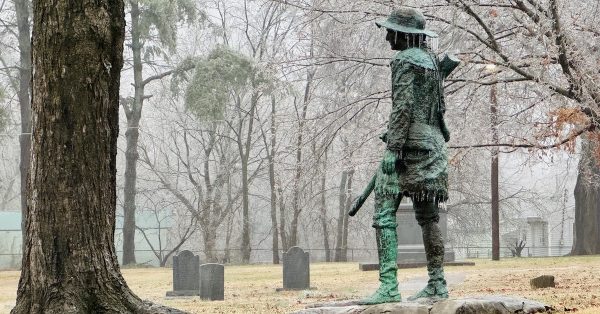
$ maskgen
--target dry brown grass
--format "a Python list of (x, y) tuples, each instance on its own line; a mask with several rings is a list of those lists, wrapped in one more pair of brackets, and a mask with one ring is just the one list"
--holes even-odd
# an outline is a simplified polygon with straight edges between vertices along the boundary
[[(172, 289), (171, 269), (152, 268), (123, 270), (124, 275), (130, 286), (140, 297), (194, 313), (285, 313), (302, 308), (307, 304), (326, 301), (357, 298), (367, 295), (377, 288), (377, 272), (359, 272), (356, 263), (340, 263), (330, 264), (319, 263), (311, 265), (311, 284), (318, 290), (291, 292), (275, 292), (276, 288), (281, 287), (281, 266), (269, 265), (225, 266), (225, 301), (207, 302), (195, 298), (169, 299), (165, 297), (165, 292)], [(559, 311), (577, 309), (579, 313), (600, 313), (600, 256), (585, 257), (537, 258), (508, 259), (497, 262), (475, 260), (477, 265), (473, 267), (448, 267), (446, 273), (458, 272), (467, 274), (465, 282), (451, 289), (452, 296), (495, 294), (515, 295), (541, 301), (553, 306)], [(0, 272), (0, 313), (8, 313), (14, 302), (19, 273), (15, 271)], [(556, 276), (557, 287), (534, 290), (529, 287), (529, 279), (544, 274)], [(425, 269), (399, 270), (399, 281), (412, 277), (425, 275)]]
[[(540, 258), (507, 259), (497, 262), (477, 260), (477, 265), (471, 269), (465, 269), (467, 276), (465, 282), (453, 289), (452, 295), (457, 296), (485, 294), (498, 294), (515, 295), (540, 301), (552, 306), (559, 312), (573, 312), (591, 314), (600, 314), (600, 256), (583, 256), (581, 257)], [(529, 284), (529, 280), (540, 275), (555, 275), (556, 288), (532, 289)]]

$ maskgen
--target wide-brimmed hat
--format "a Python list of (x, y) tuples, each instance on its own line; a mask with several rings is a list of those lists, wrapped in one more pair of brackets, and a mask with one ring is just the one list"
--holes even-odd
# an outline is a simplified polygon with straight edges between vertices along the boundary
[(401, 8), (393, 11), (385, 21), (379, 21), (375, 23), (378, 27), (383, 27), (387, 29), (399, 32), (417, 34), (423, 34), (429, 37), (437, 37), (439, 35), (432, 31), (425, 29), (426, 21), (424, 15), (419, 10), (412, 8)]

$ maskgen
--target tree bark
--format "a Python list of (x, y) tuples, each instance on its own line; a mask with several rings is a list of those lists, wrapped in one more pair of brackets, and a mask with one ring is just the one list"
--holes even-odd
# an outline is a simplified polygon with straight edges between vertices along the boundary
[(260, 97), (256, 91), (251, 98), (251, 107), (248, 116), (248, 127), (245, 142), (242, 144), (241, 130), (244, 122), (240, 119), (240, 127), (238, 133), (238, 146), (241, 159), (242, 185), (242, 222), (243, 220), (242, 233), (241, 250), (243, 263), (249, 263), (251, 255), (250, 226), (249, 211), (249, 161), (249, 157), (252, 141), (253, 125), (258, 103)]
[(346, 200), (346, 188), (348, 172), (343, 170), (341, 178), (339, 192), (339, 206), (337, 226), (336, 239), (335, 255), (334, 260), (337, 262), (344, 261), (342, 252), (343, 238), (343, 229), (345, 212), (344, 212)]
[[(307, 78), (305, 86), (304, 93), (301, 115), (299, 116), (298, 131), (296, 141), (296, 158), (294, 184), (294, 192), (292, 204), (293, 216), (290, 226), (289, 243), (290, 246), (297, 246), (298, 226), (299, 217), (303, 208), (300, 206), (301, 182), (303, 169), (302, 166), (302, 155), (304, 128), (306, 121), (307, 111), (310, 100), (310, 96), (312, 88), (313, 79), (315, 74), (315, 70), (309, 69), (307, 73)], [(311, 42), (311, 51), (310, 56), (313, 56), (313, 47)]]
[[(231, 263), (231, 240), (233, 232), (234, 218), (234, 214), (231, 209), (228, 213), (227, 220), (226, 230), (225, 249), (223, 260), (223, 263)], [(228, 204), (233, 204), (233, 195), (232, 190), (231, 177), (229, 176), (226, 183), (227, 187), (227, 194)]]
[(342, 248), (341, 252), (343, 261), (348, 261), (347, 254), (348, 247), (349, 215), (345, 213), (349, 212), (352, 202), (352, 185), (353, 179), (354, 169), (349, 169), (348, 174), (346, 188), (346, 202), (344, 208), (344, 212), (343, 219), (344, 217), (343, 225)]
[(270, 148), (268, 156), (269, 160), (269, 170), (270, 196), (270, 201), (272, 232), (272, 260), (273, 264), (280, 264), (279, 253), (279, 241), (278, 243), (279, 236), (277, 218), (277, 190), (275, 176), (275, 164), (276, 142), (276, 126), (275, 122), (276, 106), (275, 98), (272, 96), (271, 103), (271, 109)]
[(30, 0), (14, 0), (15, 12), (17, 19), (18, 40), (20, 56), (19, 75), (19, 85), (18, 96), (20, 108), (21, 124), (21, 134), (19, 138), (20, 146), (20, 194), (22, 218), (22, 226), (23, 246), (27, 235), (25, 227), (27, 214), (26, 212), (27, 206), (27, 175), (30, 164), (31, 144), (31, 112), (30, 85), (32, 72), (31, 57), (31, 44), (30, 29), (29, 8)]
[(327, 166), (327, 152), (325, 150), (323, 160), (323, 167), (321, 177), (321, 199), (320, 197), (321, 208), (320, 219), (322, 227), (324, 247), (325, 253), (325, 262), (331, 262), (331, 255), (329, 241), (329, 235), (327, 219), (328, 215), (327, 216), (326, 193)]
[(228, 222), (226, 228), (226, 232), (225, 247), (224, 252), (223, 263), (230, 263), (231, 261), (231, 241), (233, 230), (233, 221), (234, 215), (232, 214), (234, 213), (230, 214), (228, 218)]
[(204, 240), (204, 251), (207, 263), (212, 263), (218, 262), (217, 251), (216, 253), (216, 248), (217, 228), (214, 226), (207, 226), (201, 230), (202, 232)]
[[(500, 260), (500, 243), (499, 220), (499, 151), (498, 147), (492, 147), (491, 168), (491, 212), (492, 222), (491, 220), (492, 228), (492, 260), (496, 261)], [(490, 98), (491, 103), (490, 108), (491, 116), (490, 114), (492, 133), (492, 142), (497, 144), (499, 140), (498, 135), (498, 124), (497, 101), (497, 89), (496, 85), (491, 85)]]
[(582, 145), (582, 153), (579, 165), (577, 181), (574, 192), (575, 200), (575, 221), (574, 240), (571, 255), (581, 255), (600, 254), (600, 186), (598, 186), (598, 179), (600, 176), (600, 166), (597, 159), (597, 154), (594, 154), (597, 149), (598, 144), (594, 144), (584, 137)]
[(282, 249), (285, 253), (290, 247), (288, 243), (286, 229), (286, 224), (285, 205), (283, 195), (283, 190), (281, 186), (279, 186), (277, 190), (278, 191), (279, 199), (279, 231), (281, 239), (281, 241)]
[(115, 0), (56, 1), (38, 1), (34, 2), (33, 53), (33, 91), (32, 95), (33, 129), (32, 157), (28, 183), (28, 194), (26, 228), (27, 236), (16, 305), (11, 313), (125, 313), (140, 312), (143, 302), (131, 292), (120, 273), (114, 246), (116, 195), (116, 162), (118, 127), (118, 102), (125, 22), (123, 1)]
[(249, 210), (249, 194), (248, 171), (248, 166), (247, 157), (243, 157), (242, 166), (241, 168), (242, 172), (242, 218), (243, 222), (242, 229), (242, 240), (241, 244), (242, 262), (245, 263), (249, 263), (250, 259), (251, 252), (250, 241), (250, 233)]

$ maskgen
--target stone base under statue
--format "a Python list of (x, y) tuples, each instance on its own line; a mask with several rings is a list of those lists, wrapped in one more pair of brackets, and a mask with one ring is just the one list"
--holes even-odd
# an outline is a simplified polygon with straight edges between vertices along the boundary
[(305, 309), (294, 312), (293, 314), (346, 314), (350, 313), (371, 314), (389, 313), (410, 314), (443, 314), (466, 313), (491, 314), (528, 313), (549, 313), (554, 310), (551, 307), (539, 302), (518, 297), (510, 296), (477, 296), (469, 297), (453, 298), (436, 302), (424, 299), (418, 300), (415, 302), (409, 302), (387, 303), (375, 305), (357, 305), (357, 301), (344, 301), (316, 304), (310, 305)]

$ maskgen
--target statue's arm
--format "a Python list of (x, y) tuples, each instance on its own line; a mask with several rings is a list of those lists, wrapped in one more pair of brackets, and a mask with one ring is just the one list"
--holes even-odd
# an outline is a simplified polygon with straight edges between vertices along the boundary
[(401, 151), (403, 146), (407, 139), (410, 125), (411, 113), (411, 108), (415, 102), (413, 89), (414, 87), (414, 75), (411, 64), (397, 60), (392, 61), (392, 109), (389, 118), (387, 136), (387, 149), (393, 151)]
[(386, 136), (387, 150), (382, 165), (384, 173), (388, 174), (394, 171), (397, 161), (402, 158), (402, 149), (407, 139), (410, 127), (411, 113), (411, 108), (415, 102), (414, 95), (414, 73), (411, 64), (397, 59), (392, 62), (392, 109), (390, 114)]

